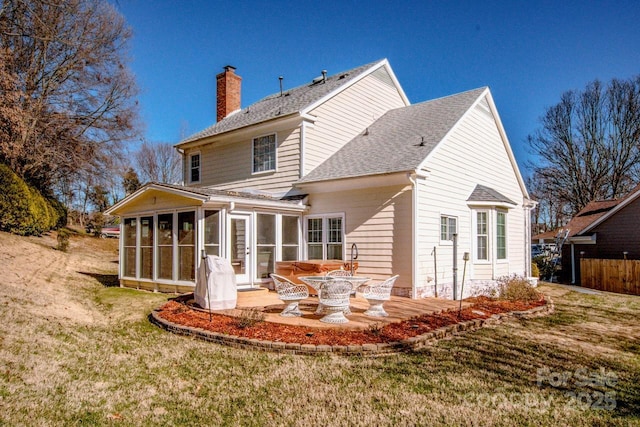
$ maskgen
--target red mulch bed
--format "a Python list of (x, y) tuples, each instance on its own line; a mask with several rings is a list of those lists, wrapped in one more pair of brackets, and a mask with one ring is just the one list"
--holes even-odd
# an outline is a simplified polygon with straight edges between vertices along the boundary
[(494, 314), (516, 311), (522, 311), (546, 304), (543, 298), (532, 302), (495, 300), (485, 297), (468, 298), (473, 305), (462, 310), (460, 317), (457, 310), (444, 312), (437, 314), (427, 314), (399, 322), (388, 324), (382, 327), (372, 327), (367, 330), (352, 330), (339, 328), (331, 329), (289, 325), (264, 321), (258, 322), (251, 326), (241, 328), (239, 318), (220, 314), (213, 314), (210, 321), (209, 313), (191, 308), (184, 304), (174, 301), (169, 301), (158, 310), (160, 317), (176, 324), (193, 327), (224, 334), (277, 342), (288, 342), (304, 344), (327, 345), (360, 345), (370, 343), (382, 343), (399, 341), (429, 332), (438, 328), (469, 320), (489, 317)]

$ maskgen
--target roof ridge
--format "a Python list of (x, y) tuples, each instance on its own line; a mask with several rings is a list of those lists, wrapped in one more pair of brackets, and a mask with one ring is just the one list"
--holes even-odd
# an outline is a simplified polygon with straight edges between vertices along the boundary
[(374, 67), (388, 60), (384, 58), (330, 75), (321, 84), (306, 83), (283, 92), (283, 96), (278, 92), (267, 96), (232, 114), (204, 129), (191, 135), (179, 142), (177, 146), (204, 138), (243, 128), (302, 111), (328, 94), (342, 87)]

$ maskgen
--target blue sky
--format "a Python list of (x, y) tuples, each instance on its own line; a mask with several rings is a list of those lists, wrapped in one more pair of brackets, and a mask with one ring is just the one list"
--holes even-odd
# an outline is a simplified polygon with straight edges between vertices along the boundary
[(130, 51), (131, 66), (141, 89), (140, 101), (147, 141), (176, 143), (184, 136), (202, 130), (215, 122), (215, 76), (227, 64), (235, 66), (242, 77), (242, 103), (243, 107), (279, 90), (278, 76), (283, 75), (285, 89), (308, 82), (325, 69), (332, 74), (387, 57), (410, 102), (415, 103), (483, 86), (489, 86), (522, 172), (527, 175), (526, 160), (532, 160), (525, 139), (539, 127), (539, 118), (546, 108), (557, 103), (562, 92), (583, 87), (595, 79), (627, 78), (640, 74), (640, 1), (595, 2), (583, 1), (487, 1), (297, 1), (293, 2), (229, 1), (167, 1), (117, 0), (116, 7), (126, 18), (134, 33)]

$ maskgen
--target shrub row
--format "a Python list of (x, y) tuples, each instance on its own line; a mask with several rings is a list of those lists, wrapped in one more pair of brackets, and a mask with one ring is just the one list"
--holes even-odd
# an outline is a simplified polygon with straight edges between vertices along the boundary
[(47, 199), (35, 188), (29, 185), (18, 176), (6, 165), (0, 164), (0, 208), (0, 230), (22, 235), (38, 235), (53, 228), (63, 225), (66, 221), (66, 210), (60, 202), (54, 199)]

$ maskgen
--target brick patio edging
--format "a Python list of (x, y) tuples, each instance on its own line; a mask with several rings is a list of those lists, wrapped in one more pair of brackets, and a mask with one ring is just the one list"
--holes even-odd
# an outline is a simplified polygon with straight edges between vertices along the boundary
[(364, 344), (360, 345), (322, 345), (291, 343), (261, 340), (230, 335), (209, 331), (202, 329), (176, 324), (160, 317), (155, 309), (149, 316), (149, 320), (154, 324), (170, 332), (229, 346), (236, 348), (249, 349), (287, 354), (306, 355), (321, 355), (332, 354), (348, 356), (367, 356), (395, 354), (419, 349), (426, 346), (431, 345), (442, 339), (454, 336), (462, 332), (468, 332), (477, 330), (485, 326), (494, 325), (513, 319), (528, 319), (551, 314), (555, 308), (554, 304), (550, 297), (545, 296), (546, 304), (524, 311), (517, 311), (495, 314), (486, 319), (474, 319), (439, 328), (424, 334), (413, 337), (397, 342)]

